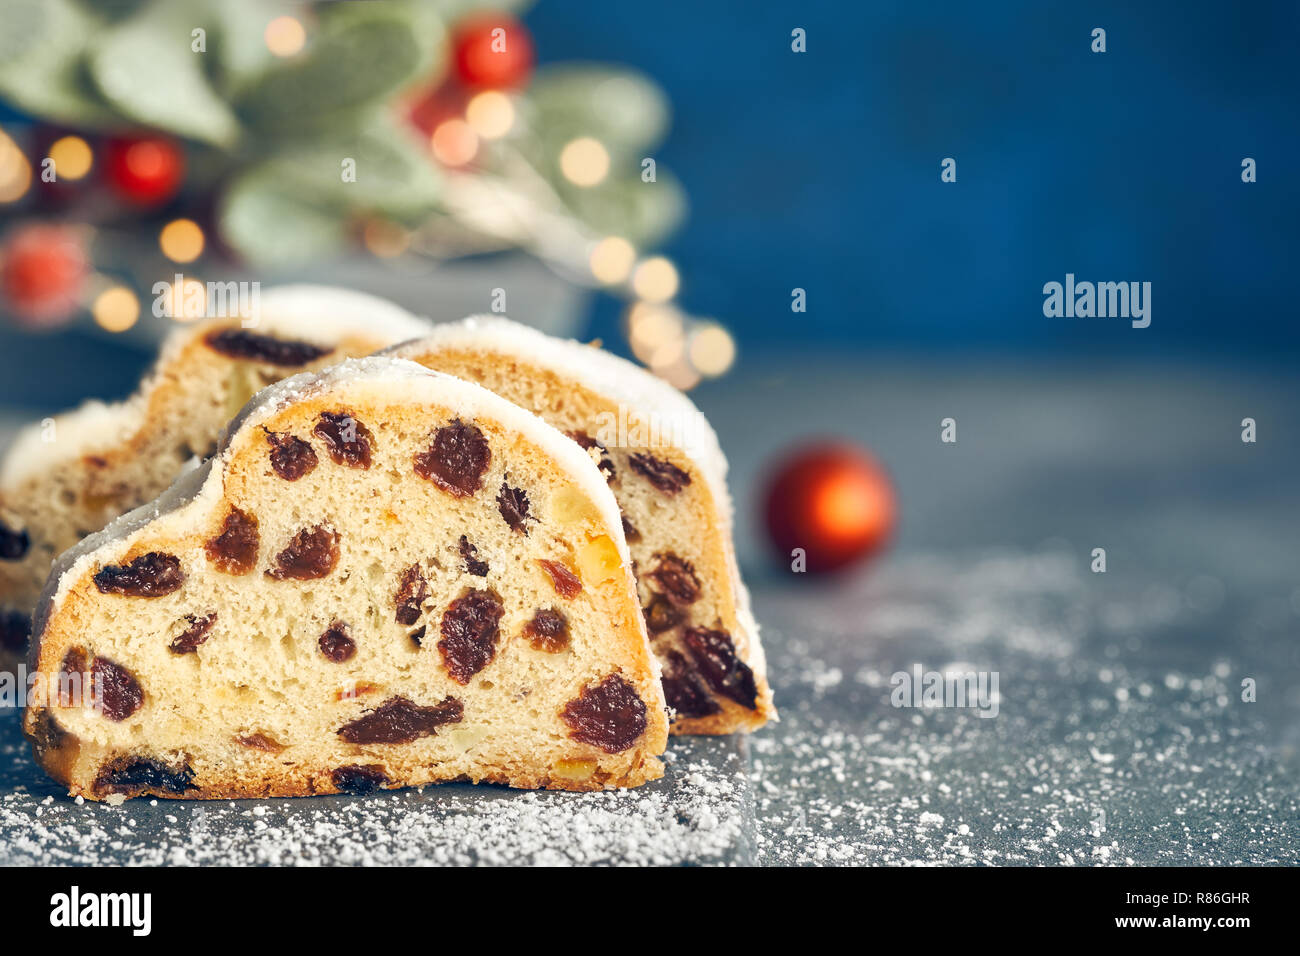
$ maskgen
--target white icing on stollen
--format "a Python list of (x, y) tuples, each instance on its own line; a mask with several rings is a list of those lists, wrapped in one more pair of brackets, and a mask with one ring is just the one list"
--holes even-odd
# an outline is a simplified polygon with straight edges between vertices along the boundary
[[(154, 523), (165, 519), (168, 533), (183, 533), (208, 520), (224, 496), (225, 474), (240, 435), (258, 428), (264, 421), (295, 402), (325, 393), (336, 393), (356, 402), (369, 398), (438, 405), (467, 420), (488, 419), (524, 437), (550, 459), (595, 506), (609, 536), (616, 544), (629, 587), (634, 587), (630, 557), (621, 529), (621, 516), (613, 494), (591, 458), (578, 445), (534, 415), (478, 385), (431, 370), (409, 361), (384, 356), (348, 360), (318, 373), (303, 373), (281, 381), (257, 393), (228, 425), (217, 452), (200, 467), (180, 476), (161, 497), (120, 517), (101, 531), (89, 536), (58, 558), (38, 602), (33, 625), (32, 668), (39, 652), (39, 640), (51, 615), (57, 611), (73, 586), (93, 567), (116, 562), (129, 551), (142, 530), (161, 531)], [(658, 679), (657, 663), (651, 654), (651, 665)]]
[[(0, 489), (12, 489), (59, 463), (118, 446), (144, 426), (146, 396), (158, 382), (160, 370), (176, 359), (195, 338), (207, 332), (207, 323), (176, 329), (165, 339), (154, 367), (133, 396), (121, 403), (88, 402), (48, 421), (29, 424), (16, 435), (0, 466)], [(254, 314), (242, 321), (252, 332), (284, 336), (331, 347), (346, 335), (365, 332), (396, 343), (427, 332), (432, 326), (385, 299), (341, 288), (310, 285), (290, 285), (268, 289), (259, 297)]]
[[(671, 424), (667, 431), (684, 439), (673, 443), (692, 460), (706, 480), (719, 515), (724, 537), (730, 543), (734, 515), (726, 480), (728, 465), (715, 431), (690, 399), (670, 384), (638, 366), (596, 346), (556, 337), (498, 315), (476, 315), (457, 322), (438, 325), (420, 339), (391, 347), (380, 354), (409, 358), (440, 347), (480, 347), (527, 362), (577, 381), (626, 408)], [(749, 593), (741, 578), (732, 548), (728, 543), (727, 556), (740, 626), (749, 636), (749, 665), (759, 675), (766, 678), (766, 662), (757, 624), (751, 610)]]

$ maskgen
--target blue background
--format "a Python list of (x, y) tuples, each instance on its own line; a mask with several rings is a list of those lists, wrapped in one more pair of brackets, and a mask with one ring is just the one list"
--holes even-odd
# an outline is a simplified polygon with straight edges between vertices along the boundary
[[(1300, 343), (1291, 279), (1296, 274), (1300, 89), (1296, 66), (1300, 3), (764, 3), (715, 0), (658, 5), (543, 0), (526, 15), (543, 62), (571, 59), (622, 61), (642, 69), (664, 86), (675, 110), (674, 128), (658, 159), (683, 179), (692, 203), (691, 219), (666, 249), (682, 268), (684, 308), (724, 318), (748, 348), (814, 345), (941, 350), (1114, 351), (1150, 357), (1178, 353), (1292, 354)], [(1069, 272), (1082, 281), (1152, 281), (1152, 327), (1134, 331), (1124, 319), (1044, 318), (1042, 285)], [(619, 305), (607, 300), (598, 308), (597, 329), (613, 336)], [(790, 293), (797, 286), (808, 290), (808, 313), (791, 314)], [(1258, 162), (1257, 183), (1241, 182), (1241, 160), (1249, 155)], [(808, 53), (791, 53), (790, 30), (807, 30)], [(958, 182), (940, 182), (942, 158), (957, 159)], [(1107, 30), (1107, 53), (1091, 53), (1091, 30)]]

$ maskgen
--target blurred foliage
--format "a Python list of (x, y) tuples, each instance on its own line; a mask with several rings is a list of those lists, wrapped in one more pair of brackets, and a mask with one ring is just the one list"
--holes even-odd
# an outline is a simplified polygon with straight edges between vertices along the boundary
[[(387, 0), (383, 2), (298, 4), (266, 0), (0, 0), (0, 98), (47, 123), (93, 131), (158, 130), (189, 142), (198, 187), (220, 189), (219, 220), (225, 241), (255, 263), (303, 260), (342, 248), (359, 218), (379, 216), (412, 228), (450, 214), (444, 199), (448, 180), (430, 154), (427, 141), (405, 121), (405, 109), (416, 92), (436, 89), (448, 72), (450, 28), (465, 15), (488, 9), (518, 13), (526, 3), (483, 0)], [(521, 122), (508, 147), (525, 159), (569, 215), (593, 234), (617, 233), (644, 247), (658, 242), (678, 223), (685, 205), (678, 184), (661, 169), (653, 189), (642, 186), (640, 163), (668, 129), (669, 108), (657, 86), (636, 72), (581, 63), (542, 69), (518, 98)], [(557, 163), (563, 145), (576, 136), (592, 136), (604, 143), (612, 158), (611, 176), (596, 188), (578, 189), (566, 183)], [(273, 57), (262, 36), (269, 19), (288, 12), (309, 23), (307, 46), (298, 55)], [(456, 174), (492, 173), (494, 151), (486, 148), (475, 166)], [(341, 158), (356, 160), (356, 182), (342, 181)]]

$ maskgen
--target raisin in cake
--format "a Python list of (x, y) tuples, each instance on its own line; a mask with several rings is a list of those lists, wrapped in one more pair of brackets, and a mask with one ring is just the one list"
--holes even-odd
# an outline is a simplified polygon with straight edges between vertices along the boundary
[(157, 496), (168, 487), (188, 461), (212, 454), (222, 427), (256, 391), (291, 374), (323, 367), (346, 357), (365, 355), (428, 330), (429, 326), (384, 300), (346, 290), (309, 286), (287, 286), (265, 292), (257, 316), (210, 320), (174, 331), (164, 346), (159, 360), (134, 397), (121, 404), (88, 403), (77, 410), (28, 427), (14, 441), (0, 465), (0, 667), (11, 666), (25, 650), (30, 614), (54, 557), (117, 516)]
[(30, 664), (48, 690), (48, 700), (27, 707), (24, 725), (40, 763), (74, 794), (218, 798), (353, 792), (454, 780), (578, 790), (631, 786), (659, 777), (668, 726), (657, 664), (649, 648), (616, 502), (596, 466), (576, 444), (526, 411), (476, 385), (399, 360), (369, 357), (287, 380), (257, 395), (233, 423), (217, 455), (154, 502), (123, 517), (60, 558), (39, 603)]
[(725, 481), (726, 463), (713, 430), (692, 403), (676, 389), (633, 364), (592, 346), (559, 339), (499, 317), (477, 317), (437, 328), (423, 339), (395, 347), (389, 353), (484, 385), (536, 414), (573, 438), (598, 462), (621, 508), (652, 645), (662, 665), (665, 696), (675, 715), (675, 733), (724, 733), (753, 730), (775, 715), (759, 636), (738, 571), (731, 538), (731, 504)]

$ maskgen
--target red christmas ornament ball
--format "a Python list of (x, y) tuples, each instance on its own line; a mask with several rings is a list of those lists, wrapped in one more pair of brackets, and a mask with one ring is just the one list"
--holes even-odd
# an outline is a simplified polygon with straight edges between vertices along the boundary
[(146, 206), (161, 204), (176, 194), (184, 177), (185, 167), (184, 153), (177, 143), (164, 137), (148, 136), (112, 139), (106, 145), (104, 166), (107, 180), (117, 193), (134, 204)]
[(457, 77), (467, 86), (501, 89), (519, 87), (527, 81), (534, 63), (534, 49), (532, 39), (526, 27), (516, 19), (501, 13), (488, 13), (469, 17), (459, 23), (453, 31), (452, 43)]
[(830, 571), (850, 565), (880, 551), (891, 537), (896, 521), (897, 505), (892, 483), (882, 466), (865, 451), (848, 442), (825, 442), (798, 449), (776, 467), (765, 497), (766, 528), (783, 561), (792, 561), (792, 551), (803, 548), (808, 572)]
[(10, 237), (0, 252), (0, 289), (6, 306), (22, 323), (37, 327), (56, 325), (71, 316), (79, 307), (89, 271), (89, 261), (81, 231), (72, 227), (48, 225), (29, 225), (21, 228)]

